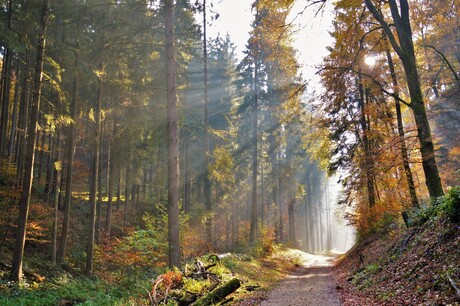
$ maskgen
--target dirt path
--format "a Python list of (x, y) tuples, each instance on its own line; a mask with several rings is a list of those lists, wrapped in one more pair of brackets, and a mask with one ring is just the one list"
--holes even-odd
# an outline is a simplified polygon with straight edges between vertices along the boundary
[(278, 287), (271, 291), (267, 299), (260, 304), (262, 306), (303, 306), (310, 305), (333, 306), (341, 306), (336, 290), (336, 286), (333, 279), (331, 269), (333, 257), (317, 255), (313, 255), (305, 253), (299, 253), (302, 258), (301, 266), (291, 275), (280, 283)]

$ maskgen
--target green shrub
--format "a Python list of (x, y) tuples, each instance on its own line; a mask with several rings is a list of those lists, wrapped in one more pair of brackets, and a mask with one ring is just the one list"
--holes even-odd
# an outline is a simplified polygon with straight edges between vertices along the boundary
[(7, 292), (3, 292), (0, 296), (0, 305), (31, 305), (35, 306), (44, 305), (57, 305), (65, 303), (79, 305), (115, 305), (117, 301), (123, 303), (123, 301), (128, 298), (131, 292), (121, 287), (106, 284), (98, 280), (93, 280), (85, 278), (79, 278), (59, 284), (44, 283), (44, 285), (36, 286), (27, 283), (20, 287), (12, 288)]
[(451, 188), (447, 194), (445, 196), (443, 200), (443, 209), (445, 214), (451, 221), (455, 223), (459, 223), (460, 221), (460, 188), (458, 185), (457, 187)]
[(437, 199), (433, 201), (431, 205), (415, 210), (413, 212), (409, 223), (412, 226), (421, 226), (429, 220), (435, 220), (441, 217), (446, 217), (453, 222), (456, 223), (460, 222), (460, 187), (457, 186), (450, 189), (446, 195)]

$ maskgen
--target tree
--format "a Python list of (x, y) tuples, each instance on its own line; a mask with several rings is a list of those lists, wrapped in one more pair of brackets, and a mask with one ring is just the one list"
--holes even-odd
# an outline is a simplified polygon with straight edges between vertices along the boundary
[[(0, 85), (1, 102), (0, 141), (0, 156), (4, 157), (6, 152), (7, 142), (7, 135), (9, 112), (10, 98), (11, 78), (13, 55), (13, 48), (9, 48), (6, 45), (3, 51), (4, 62), (3, 60), (1, 84)], [(13, 0), (7, 1), (7, 6), (6, 10), (7, 14), (6, 27), (6, 31), (10, 32), (12, 28), (13, 6)], [(12, 139), (9, 141), (13, 141)]]
[(396, 73), (392, 57), (388, 47), (385, 51), (391, 76), (392, 83), (394, 88), (396, 116), (397, 120), (397, 126), (400, 144), (401, 155), (405, 174), (413, 207), (419, 207), (415, 186), (409, 162), (409, 157), (407, 148), (404, 137), (405, 135), (403, 124), (401, 108), (399, 91), (399, 87)]
[(97, 90), (94, 108), (94, 139), (92, 156), (90, 184), (89, 188), (90, 192), (89, 195), (90, 215), (88, 227), (87, 257), (86, 260), (86, 276), (93, 276), (94, 253), (94, 249), (96, 230), (96, 199), (98, 190), (99, 162), (100, 151), (101, 131), (101, 117), (102, 95), (102, 83), (103, 65), (100, 64), (97, 84)]
[(206, 224), (206, 229), (208, 237), (208, 241), (212, 243), (212, 226), (211, 209), (212, 211), (211, 202), (211, 184), (209, 171), (210, 163), (210, 142), (209, 119), (209, 107), (208, 84), (208, 54), (207, 31), (207, 11), (206, 0), (203, 0), (203, 70), (204, 105), (204, 150), (205, 160), (204, 188), (205, 206), (210, 214), (207, 219)]
[[(345, 170), (342, 180), (346, 197), (341, 202), (354, 205), (357, 214), (350, 216), (360, 233), (367, 231), (373, 223), (377, 221), (384, 215), (399, 215), (401, 206), (405, 206), (406, 199), (403, 193), (397, 193), (401, 186), (397, 181), (404, 172), (399, 170), (403, 159), (399, 150), (401, 137), (394, 125), (394, 112), (387, 100), (389, 91), (394, 90), (391, 80), (384, 57), (380, 56), (385, 50), (381, 33), (373, 28), (369, 21), (370, 15), (359, 2), (350, 3), (345, 0), (336, 3), (337, 14), (332, 35), (335, 40), (334, 46), (329, 49), (329, 54), (324, 61), (324, 68), (321, 73), (325, 90), (322, 100), (322, 108), (327, 114), (323, 117), (324, 126), (329, 129), (332, 148), (331, 155), (330, 170), (334, 171), (339, 168)], [(368, 65), (367, 60), (372, 56), (377, 60), (375, 65)]]
[(401, 0), (398, 2), (395, 0), (388, 0), (391, 12), (392, 22), (396, 30), (397, 40), (388, 22), (372, 0), (365, 0), (366, 6), (381, 26), (394, 50), (398, 54), (404, 68), (406, 79), (411, 101), (409, 105), (413, 113), (418, 131), (418, 137), (422, 159), (422, 163), (425, 175), (425, 180), (431, 198), (437, 198), (444, 194), (436, 160), (435, 153), (431, 131), (426, 112), (420, 81), (415, 54), (412, 31), (410, 23), (409, 10), (409, 5), (407, 0)]
[(181, 265), (179, 227), (179, 183), (178, 162), (179, 158), (178, 137), (178, 118), (176, 102), (176, 70), (174, 38), (174, 25), (173, 16), (174, 0), (165, 0), (165, 28), (166, 50), (167, 93), (168, 150), (168, 232), (169, 254), (169, 264), (170, 268), (176, 267), (180, 269)]
[(16, 281), (21, 282), (23, 273), (22, 268), (27, 222), (32, 188), (35, 150), (36, 143), (37, 125), (39, 114), (42, 82), (44, 54), (45, 50), (46, 31), (48, 22), (50, 0), (43, 0), (41, 9), (36, 56), (33, 91), (33, 95), (31, 103), (30, 114), (30, 121), (27, 132), (27, 146), (25, 167), (23, 183), (24, 182), (20, 205), (20, 209), (17, 226), (16, 240), (13, 257), (11, 273), (11, 278)]
[[(77, 115), (77, 110), (78, 78), (77, 71), (75, 71), (73, 77), (70, 112), (70, 115), (72, 122), (68, 128), (66, 156), (66, 170), (67, 176), (65, 181), (65, 185), (64, 214), (61, 236), (57, 258), (57, 262), (61, 263), (64, 261), (66, 254), (68, 234), (69, 230), (70, 214), (73, 188), (72, 183), (73, 161), (74, 157), (75, 137), (75, 130)], [(78, 55), (75, 53), (75, 70), (78, 66)]]

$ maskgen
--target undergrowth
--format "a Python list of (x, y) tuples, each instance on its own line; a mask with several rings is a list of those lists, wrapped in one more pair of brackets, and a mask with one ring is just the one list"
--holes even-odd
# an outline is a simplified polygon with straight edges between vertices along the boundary
[(440, 218), (445, 218), (449, 219), (452, 223), (460, 223), (460, 186), (457, 186), (450, 189), (446, 195), (437, 199), (433, 201), (431, 205), (417, 209), (414, 209), (409, 220), (409, 226), (421, 226), (425, 223), (430, 220), (434, 221)]

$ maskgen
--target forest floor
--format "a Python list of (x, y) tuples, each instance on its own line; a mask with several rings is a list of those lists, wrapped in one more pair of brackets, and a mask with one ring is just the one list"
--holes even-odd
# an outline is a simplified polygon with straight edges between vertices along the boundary
[(435, 217), (425, 223), (407, 228), (397, 227), (385, 233), (376, 233), (365, 238), (356, 245), (344, 256), (339, 259), (334, 269), (340, 299), (343, 306), (384, 305), (460, 305), (460, 292), (458, 288), (460, 284), (460, 226), (450, 222), (444, 218)]
[(339, 306), (341, 305), (339, 301), (335, 283), (332, 272), (332, 267), (335, 257), (319, 255), (314, 255), (297, 251), (299, 258), (301, 261), (298, 268), (284, 280), (268, 295), (268, 299), (261, 303), (262, 306), (270, 306), (281, 305), (285, 306), (310, 305)]

